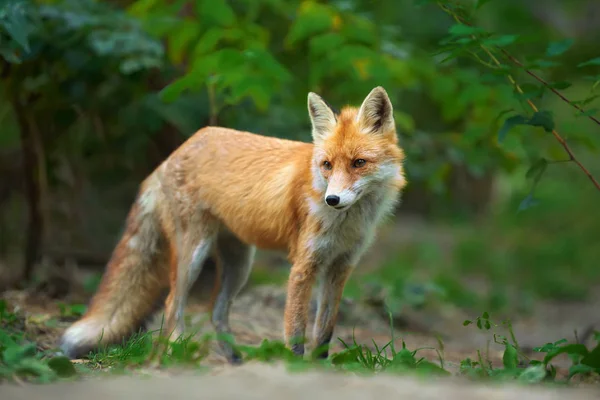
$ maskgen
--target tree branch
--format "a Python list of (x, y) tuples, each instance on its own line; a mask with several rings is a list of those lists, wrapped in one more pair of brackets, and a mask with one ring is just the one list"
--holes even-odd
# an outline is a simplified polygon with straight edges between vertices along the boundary
[[(505, 56), (516, 65), (522, 68), (529, 75), (541, 83), (555, 94), (565, 102), (569, 104), (580, 112), (585, 115), (586, 111), (581, 107), (571, 101), (558, 91), (542, 78), (530, 70), (524, 67), (524, 65), (517, 59), (504, 49), (500, 49)], [(600, 121), (595, 117), (591, 115), (586, 115), (588, 118), (600, 126)]]
[[(576, 157), (562, 136), (553, 128), (552, 134), (561, 145), (569, 156), (569, 160), (575, 163), (591, 181), (598, 190), (600, 190), (600, 184), (589, 171)], [(455, 13), (449, 8), (438, 2), (441, 9), (453, 17), (455, 21), (464, 25), (473, 26)], [(489, 56), (493, 63), (499, 66), (503, 65), (500, 62), (487, 47), (480, 43), (479, 45), (485, 53)], [(512, 75), (507, 73), (507, 77), (510, 82), (520, 94), (524, 94), (523, 90), (513, 77)], [(528, 104), (535, 113), (539, 111), (536, 105), (529, 99), (526, 99)], [(526, 69), (528, 73), (547, 85), (547, 83)], [(573, 104), (557, 92), (553, 90), (556, 93), (563, 98), (570, 104), (576, 106)], [(474, 34), (470, 36), (475, 40), (478, 40)], [(512, 57), (511, 61), (515, 62), (516, 58)], [(505, 50), (501, 49), (505, 54), (509, 54)]]

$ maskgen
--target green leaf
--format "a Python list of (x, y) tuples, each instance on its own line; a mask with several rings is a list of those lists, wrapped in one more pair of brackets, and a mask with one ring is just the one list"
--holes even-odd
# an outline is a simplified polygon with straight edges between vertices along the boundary
[(582, 107), (587, 105), (594, 101), (595, 99), (600, 97), (600, 95), (592, 95), (582, 100), (572, 101), (572, 103), (578, 105)]
[(355, 363), (358, 363), (360, 348), (358, 347), (354, 347), (345, 349), (331, 356), (331, 363), (334, 365), (343, 365)]
[(314, 37), (310, 39), (310, 50), (312, 56), (319, 57), (325, 55), (329, 52), (338, 48), (346, 42), (345, 38), (338, 33), (334, 32), (331, 32), (323, 34)]
[(278, 81), (286, 81), (291, 79), (291, 73), (276, 59), (273, 56), (270, 52), (264, 49), (255, 48), (257, 49), (247, 50), (243, 53), (245, 58), (254, 65), (259, 68), (260, 72), (269, 78)]
[(3, 353), (3, 358), (4, 362), (8, 365), (16, 365), (20, 363), (24, 359), (34, 357), (36, 353), (36, 344), (30, 343), (22, 346), (12, 346), (5, 349)]
[(33, 30), (33, 27), (28, 20), (27, 16), (28, 12), (27, 7), (28, 5), (26, 1), (13, 0), (11, 1), (4, 1), (0, 9), (0, 24), (6, 31), (12, 39), (16, 42), (29, 54), (30, 51), (29, 37)]
[(515, 42), (519, 37), (519, 35), (501, 35), (503, 36), (494, 37), (486, 39), (483, 42), (484, 44), (492, 46), (506, 46)]
[(531, 119), (528, 121), (528, 125), (536, 126), (537, 127), (541, 127), (547, 132), (552, 132), (555, 126), (552, 113), (549, 111), (539, 111), (535, 112)]
[(475, 6), (475, 10), (477, 10), (492, 0), (477, 0), (477, 2)]
[(303, 2), (298, 12), (298, 16), (292, 25), (286, 39), (286, 43), (289, 45), (293, 45), (310, 37), (319, 33), (326, 31), (332, 27), (334, 18), (334, 14), (331, 8), (326, 5), (313, 2)]
[(530, 83), (527, 83), (520, 86), (523, 92), (524, 93), (516, 92), (518, 98), (528, 99), (531, 99), (537, 97), (541, 97), (544, 91), (545, 91), (545, 87), (542, 85), (538, 85)]
[(468, 26), (463, 24), (458, 23), (453, 25), (449, 28), (449, 33), (452, 35), (457, 36), (476, 35), (476, 34), (484, 32), (485, 31), (481, 28), (472, 26)]
[(520, 115), (516, 115), (508, 118), (505, 120), (498, 134), (498, 141), (501, 142), (503, 141), (508, 133), (514, 126), (526, 124), (528, 118), (524, 116)]
[(376, 25), (371, 20), (357, 16), (357, 15), (350, 14), (348, 15), (344, 15), (344, 20), (341, 26), (340, 33), (347, 41), (363, 44), (370, 46), (378, 46), (379, 44), (378, 30)]
[(518, 212), (523, 211), (534, 206), (538, 204), (537, 200), (533, 198), (533, 194), (530, 193), (528, 196), (526, 196), (520, 204), (518, 208)]
[(506, 135), (514, 126), (519, 125), (528, 125), (537, 127), (541, 127), (547, 132), (551, 132), (554, 128), (554, 122), (552, 113), (549, 111), (537, 111), (531, 118), (521, 115), (514, 116), (506, 119), (498, 134), (498, 141), (501, 142), (503, 141)]
[(56, 377), (56, 373), (47, 365), (43, 361), (33, 358), (29, 358), (22, 360), (16, 368), (17, 373), (21, 375), (26, 374), (37, 376), (43, 382), (49, 382)]
[(391, 359), (390, 367), (402, 366), (411, 367), (411, 368), (416, 366), (416, 360), (414, 355), (411, 351), (406, 348), (403, 348), (395, 354), (392, 360)]
[(554, 67), (562, 65), (561, 64), (555, 61), (546, 60), (540, 59), (541, 60), (536, 60), (525, 65), (526, 68), (531, 70), (536, 69), (540, 70)]
[(180, 78), (175, 80), (161, 90), (159, 94), (161, 99), (166, 102), (170, 102), (174, 101), (185, 91), (189, 89), (193, 89), (197, 87), (200, 83), (193, 73), (189, 73)]
[(542, 381), (547, 376), (547, 372), (544, 366), (540, 364), (538, 365), (530, 366), (523, 371), (519, 376), (518, 380), (530, 383), (537, 383)]
[(74, 366), (67, 357), (55, 357), (48, 360), (48, 365), (58, 376), (63, 377), (67, 377), (75, 375), (76, 371)]
[(555, 348), (548, 352), (544, 358), (543, 363), (548, 364), (552, 359), (561, 354), (565, 353), (570, 355), (574, 355), (576, 354), (584, 357), (588, 356), (589, 352), (585, 345), (581, 344), (569, 344), (564, 346)]
[(569, 369), (569, 373), (568, 375), (569, 379), (578, 374), (580, 374), (584, 375), (589, 374), (593, 372), (599, 372), (600, 374), (600, 370), (597, 369), (584, 364), (574, 364), (576, 365), (572, 365)]
[(561, 81), (559, 82), (555, 82), (550, 84), (550, 87), (555, 88), (553, 89), (561, 90), (569, 88), (569, 87), (573, 85), (569, 82), (565, 81)]
[(560, 55), (567, 51), (573, 44), (574, 43), (574, 39), (569, 38), (559, 41), (550, 43), (546, 51), (547, 56), (551, 57)]
[(505, 369), (513, 369), (517, 368), (518, 364), (518, 356), (516, 348), (511, 344), (507, 342), (506, 346), (505, 351), (503, 355), (503, 364)]
[(592, 65), (600, 65), (600, 57), (596, 57), (596, 58), (591, 59), (581, 63), (576, 66), (579, 67), (579, 68)]
[(415, 369), (419, 372), (427, 373), (428, 374), (433, 374), (443, 376), (451, 375), (452, 374), (448, 371), (447, 371), (438, 365), (434, 363), (429, 361), (425, 360), (421, 361), (417, 364)]
[(548, 161), (544, 158), (542, 158), (533, 163), (526, 173), (526, 178), (529, 179), (533, 178), (534, 184), (537, 184), (541, 178), (547, 167)]
[(196, 56), (213, 51), (217, 44), (223, 37), (226, 31), (219, 27), (213, 27), (204, 33), (196, 44), (194, 51), (195, 55)]
[(197, 39), (200, 33), (200, 28), (197, 22), (188, 19), (181, 21), (176, 30), (169, 35), (169, 42), (168, 51), (171, 61), (175, 64), (180, 64), (183, 60), (191, 43)]
[(85, 304), (74, 304), (70, 306), (71, 312), (71, 313), (76, 316), (81, 316), (86, 313), (87, 307)]
[(225, 27), (233, 26), (236, 20), (235, 15), (233, 10), (226, 0), (197, 0), (197, 9), (202, 19), (205, 19)]
[(599, 108), (592, 108), (587, 110), (586, 110), (582, 113), (581, 113), (578, 115), (589, 117), (589, 116), (593, 116), (599, 112), (600, 110)]
[(4, 347), (5, 348), (18, 347), (18, 345), (12, 337), (7, 333), (4, 330), (0, 329), (0, 348)]
[(600, 344), (599, 344), (586, 355), (585, 356), (581, 361), (581, 363), (597, 369), (600, 369)]

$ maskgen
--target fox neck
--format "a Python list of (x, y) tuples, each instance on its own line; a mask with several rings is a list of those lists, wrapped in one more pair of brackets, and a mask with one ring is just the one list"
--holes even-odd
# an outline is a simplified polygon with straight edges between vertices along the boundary
[(390, 214), (397, 201), (396, 191), (390, 187), (382, 186), (365, 194), (348, 209), (343, 211), (337, 210), (325, 204), (322, 196), (309, 197), (308, 202), (311, 218), (315, 218), (319, 223), (320, 228), (318, 232), (309, 242), (309, 249), (315, 258), (326, 264), (331, 262), (339, 257), (345, 257), (350, 266), (355, 266), (362, 255), (374, 240), (376, 226), (385, 216)]

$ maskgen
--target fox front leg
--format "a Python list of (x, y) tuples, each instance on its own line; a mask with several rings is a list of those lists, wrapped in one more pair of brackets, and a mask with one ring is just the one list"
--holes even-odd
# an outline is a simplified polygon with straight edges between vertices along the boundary
[(316, 357), (324, 359), (328, 357), (329, 353), (329, 347), (333, 334), (336, 323), (340, 303), (345, 285), (353, 269), (347, 262), (346, 258), (337, 260), (330, 266), (323, 271), (322, 280), (319, 290), (318, 305), (317, 313), (314, 327), (315, 353)]
[(305, 347), (305, 334), (308, 318), (308, 314), (312, 288), (316, 278), (316, 265), (308, 261), (295, 262), (291, 269), (287, 289), (287, 296), (284, 315), (284, 322), (285, 340), (288, 347), (297, 355), (303, 356)]

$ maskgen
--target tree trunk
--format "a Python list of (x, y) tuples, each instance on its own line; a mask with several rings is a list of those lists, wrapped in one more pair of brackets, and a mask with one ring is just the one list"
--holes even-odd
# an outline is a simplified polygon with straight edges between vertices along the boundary
[(26, 230), (26, 243), (24, 251), (24, 260), (23, 279), (28, 282), (32, 277), (35, 264), (39, 258), (42, 239), (43, 225), (43, 217), (41, 208), (40, 189), (38, 179), (38, 175), (39, 167), (36, 153), (35, 142), (31, 128), (28, 123), (26, 115), (25, 108), (21, 103), (17, 96), (12, 97), (12, 104), (18, 124), (20, 132), (22, 157), (23, 161), (23, 173), (28, 210), (28, 222)]

